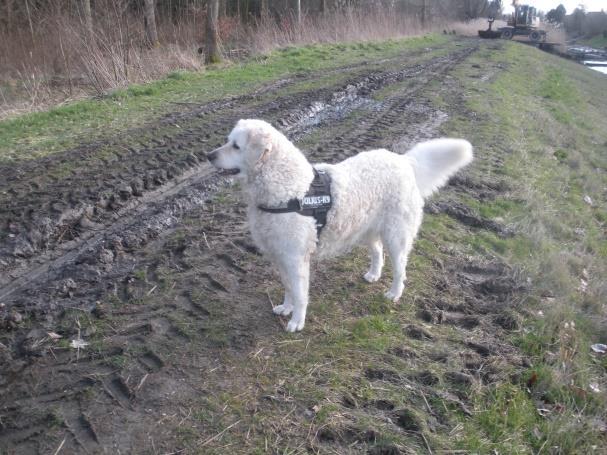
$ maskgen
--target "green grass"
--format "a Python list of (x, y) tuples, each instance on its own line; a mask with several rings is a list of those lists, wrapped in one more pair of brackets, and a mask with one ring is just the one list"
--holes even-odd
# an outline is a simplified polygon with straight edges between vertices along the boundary
[(596, 48), (600, 48), (607, 47), (607, 37), (602, 34), (598, 34), (591, 38), (580, 41), (577, 43), (582, 44)]
[[(520, 381), (504, 381), (479, 390), (475, 396), (474, 419), (462, 419), (465, 429), (457, 447), (477, 453), (551, 453), (596, 453), (606, 446), (605, 438), (592, 422), (605, 418), (605, 394), (590, 393), (588, 383), (606, 376), (607, 370), (589, 352), (589, 345), (604, 338), (605, 326), (599, 322), (605, 315), (601, 277), (607, 275), (607, 263), (604, 258), (605, 226), (605, 204), (601, 202), (591, 206), (583, 201), (584, 194), (597, 198), (606, 184), (607, 158), (604, 153), (607, 132), (599, 126), (607, 113), (607, 99), (603, 78), (573, 64), (513, 43), (506, 43), (504, 51), (490, 54), (488, 59), (509, 69), (498, 73), (490, 86), (480, 88), (460, 70), (459, 77), (467, 89), (476, 88), (466, 105), (482, 120), (472, 127), (468, 121), (454, 117), (446, 126), (446, 132), (469, 138), (476, 146), (477, 158), (496, 145), (509, 152), (502, 155), (503, 164), (498, 171), (477, 164), (486, 177), (506, 178), (512, 188), (508, 198), (481, 202), (467, 200), (470, 206), (487, 218), (501, 217), (516, 227), (517, 236), (505, 239), (484, 231), (470, 238), (469, 243), (474, 252), (495, 253), (528, 275), (533, 285), (525, 306), (528, 315), (520, 332), (512, 336), (511, 342), (530, 358), (532, 366), (521, 372)], [(589, 288), (584, 294), (578, 289), (585, 270), (592, 271)], [(543, 416), (536, 410), (542, 406), (548, 409)], [(575, 234), (581, 228), (585, 234)]]
[(86, 140), (108, 137), (126, 129), (140, 126), (166, 113), (180, 109), (179, 103), (201, 103), (250, 92), (269, 82), (292, 76), (373, 59), (394, 57), (407, 50), (447, 43), (449, 38), (437, 34), (428, 36), (389, 41), (380, 43), (362, 43), (343, 45), (312, 45), (300, 48), (287, 48), (253, 58), (243, 63), (234, 63), (211, 67), (201, 72), (175, 72), (158, 81), (142, 85), (133, 85), (125, 89), (117, 90), (101, 98), (78, 101), (46, 111), (23, 115), (0, 122), (0, 161), (35, 158), (57, 152)]

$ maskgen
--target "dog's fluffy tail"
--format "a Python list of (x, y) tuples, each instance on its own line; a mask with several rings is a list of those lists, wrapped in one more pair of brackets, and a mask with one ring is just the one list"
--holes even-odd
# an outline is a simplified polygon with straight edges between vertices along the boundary
[(468, 141), (461, 139), (455, 139), (444, 138), (427, 141), (419, 144), (404, 155), (410, 160), (413, 167), (418, 188), (423, 198), (427, 198), (446, 183), (449, 177), (463, 167), (471, 162), (473, 158), (472, 146)]

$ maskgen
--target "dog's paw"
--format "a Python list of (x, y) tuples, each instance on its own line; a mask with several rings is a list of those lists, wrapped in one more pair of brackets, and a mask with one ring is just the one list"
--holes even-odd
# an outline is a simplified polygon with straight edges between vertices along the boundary
[(380, 279), (381, 275), (382, 274), (375, 274), (370, 271), (368, 271), (364, 276), (363, 278), (368, 282), (371, 283), (376, 282)]
[(276, 314), (286, 316), (290, 314), (293, 310), (293, 306), (290, 304), (282, 304), (273, 308), (273, 312)]
[(391, 301), (396, 302), (400, 299), (402, 295), (402, 291), (397, 293), (396, 293), (392, 290), (388, 290), (384, 295), (387, 299)]
[(287, 325), (286, 331), (289, 332), (293, 332), (300, 331), (304, 328), (305, 320), (306, 319), (297, 319), (293, 316)]

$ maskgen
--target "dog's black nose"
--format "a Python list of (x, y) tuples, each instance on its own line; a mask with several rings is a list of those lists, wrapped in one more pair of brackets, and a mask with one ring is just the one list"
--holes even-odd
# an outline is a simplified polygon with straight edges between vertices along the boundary
[(211, 162), (212, 162), (216, 159), (218, 154), (216, 150), (209, 152), (206, 155), (207, 159)]

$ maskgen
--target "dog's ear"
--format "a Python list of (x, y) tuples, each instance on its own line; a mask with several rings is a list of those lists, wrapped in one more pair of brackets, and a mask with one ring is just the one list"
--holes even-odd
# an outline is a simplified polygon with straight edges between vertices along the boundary
[(248, 144), (247, 145), (250, 164), (254, 167), (259, 167), (266, 161), (271, 154), (273, 149), (272, 137), (270, 133), (261, 129), (256, 129), (249, 132)]

